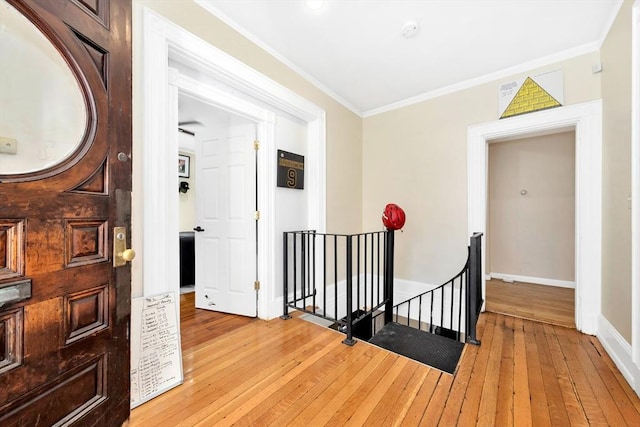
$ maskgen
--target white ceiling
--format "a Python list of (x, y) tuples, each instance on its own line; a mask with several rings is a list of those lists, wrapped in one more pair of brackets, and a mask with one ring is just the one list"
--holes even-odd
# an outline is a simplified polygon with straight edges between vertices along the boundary
[(215, 129), (216, 127), (228, 125), (231, 117), (230, 113), (185, 94), (179, 92), (178, 107), (178, 113), (179, 127), (198, 134), (202, 132), (206, 129)]
[[(476, 84), (501, 78), (570, 57), (597, 50), (609, 29), (623, 0), (327, 0), (320, 10), (307, 9), (304, 0), (195, 0), (205, 8), (281, 60), (356, 113), (366, 116)], [(421, 28), (414, 38), (404, 39), (401, 34), (403, 26), (410, 21), (416, 21)]]

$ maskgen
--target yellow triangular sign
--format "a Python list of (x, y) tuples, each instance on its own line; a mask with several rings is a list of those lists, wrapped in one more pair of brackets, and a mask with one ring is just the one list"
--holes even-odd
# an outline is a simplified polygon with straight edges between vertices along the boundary
[(555, 107), (561, 106), (561, 104), (531, 78), (527, 78), (509, 105), (500, 118), (504, 118)]

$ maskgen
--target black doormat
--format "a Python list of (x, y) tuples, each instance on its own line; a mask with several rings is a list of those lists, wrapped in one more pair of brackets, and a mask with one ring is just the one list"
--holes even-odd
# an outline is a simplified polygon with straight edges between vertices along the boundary
[(369, 341), (370, 343), (410, 358), (448, 373), (454, 374), (464, 346), (461, 342), (392, 322), (386, 325), (374, 336)]

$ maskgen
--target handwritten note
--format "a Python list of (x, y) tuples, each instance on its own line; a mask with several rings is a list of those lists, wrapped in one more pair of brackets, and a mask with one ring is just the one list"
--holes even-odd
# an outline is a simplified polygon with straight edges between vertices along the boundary
[(178, 319), (177, 300), (174, 293), (168, 293), (156, 296), (137, 298), (132, 301), (131, 326), (131, 409), (178, 385), (183, 382), (182, 359), (180, 343), (180, 333)]

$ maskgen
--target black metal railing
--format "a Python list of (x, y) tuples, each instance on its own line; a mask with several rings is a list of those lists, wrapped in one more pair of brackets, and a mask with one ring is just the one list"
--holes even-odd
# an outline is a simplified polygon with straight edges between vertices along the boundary
[(388, 312), (393, 305), (393, 252), (394, 238), (393, 231), (384, 231), (354, 234), (327, 234), (309, 230), (287, 232), (283, 233), (283, 318), (289, 318), (289, 309), (296, 309), (335, 322), (336, 328), (346, 333), (345, 343), (352, 346), (355, 341), (353, 336), (364, 335), (371, 335), (371, 318), (373, 313), (385, 307)]
[(470, 239), (468, 267), (469, 269), (466, 297), (467, 316), (466, 319), (466, 330), (468, 335), (465, 340), (471, 344), (480, 345), (481, 343), (476, 336), (476, 329), (478, 318), (484, 303), (482, 292), (482, 233), (475, 232)]
[[(391, 321), (460, 341), (480, 345), (476, 337), (476, 327), (478, 318), (483, 302), (482, 296), (481, 241), (482, 233), (475, 233), (470, 239), (467, 260), (462, 270), (450, 280), (439, 286), (393, 306), (391, 312), (378, 312), (373, 315), (373, 330), (374, 334), (385, 324)], [(384, 314), (384, 323), (380, 318)]]

